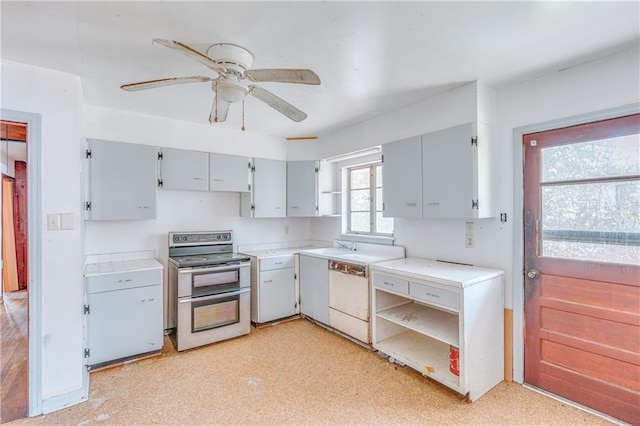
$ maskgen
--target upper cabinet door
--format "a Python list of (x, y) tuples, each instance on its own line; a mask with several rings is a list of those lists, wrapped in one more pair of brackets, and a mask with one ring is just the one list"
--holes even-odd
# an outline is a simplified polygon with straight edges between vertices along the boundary
[(286, 213), (286, 190), (287, 184), (286, 180), (287, 168), (285, 161), (264, 159), (255, 158), (254, 162), (253, 189), (253, 217), (285, 217)]
[(162, 156), (160, 162), (160, 178), (162, 182), (161, 188), (165, 189), (176, 190), (208, 191), (209, 187), (209, 162), (208, 153), (195, 151), (166, 148), (161, 149)]
[(249, 191), (249, 159), (245, 157), (234, 156), (210, 153), (209, 156), (209, 162), (210, 176), (209, 189), (213, 191), (245, 192)]
[(90, 208), (87, 215), (88, 220), (140, 220), (156, 218), (156, 192), (157, 184), (156, 177), (157, 155), (156, 148), (151, 146), (99, 140), (88, 140), (89, 148), (91, 154), (89, 160), (89, 196)]
[(423, 201), (423, 218), (471, 218), (478, 217), (476, 206), (478, 201), (477, 188), (477, 163), (475, 123), (468, 123), (422, 135), (422, 179)]
[(317, 212), (317, 165), (315, 161), (293, 161), (287, 163), (287, 216), (298, 217), (305, 217), (316, 216)]
[(383, 161), (383, 217), (400, 217), (417, 218), (422, 217), (423, 204), (422, 199), (422, 145), (420, 135), (410, 138), (382, 145)]

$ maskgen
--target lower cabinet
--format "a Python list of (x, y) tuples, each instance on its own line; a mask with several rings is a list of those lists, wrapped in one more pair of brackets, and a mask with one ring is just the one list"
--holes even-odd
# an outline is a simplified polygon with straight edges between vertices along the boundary
[(328, 260), (300, 254), (300, 312), (305, 315), (319, 322), (326, 324), (330, 324), (329, 315), (329, 293)]
[(92, 276), (86, 277), (88, 304), (85, 309), (88, 316), (88, 364), (90, 368), (95, 368), (115, 362), (131, 359), (143, 355), (161, 352), (163, 344), (163, 302), (162, 269), (154, 269)]
[[(372, 266), (372, 342), (375, 349), (466, 396), (472, 402), (504, 379), (503, 271), (448, 264), (422, 259), (404, 259)], [(393, 268), (382, 266), (393, 263)], [(415, 272), (424, 270), (424, 275)]]
[(295, 255), (286, 255), (282, 256), (259, 258), (252, 258), (252, 267), (254, 276), (252, 280), (252, 298), (251, 321), (258, 324), (268, 322), (295, 315), (297, 307), (295, 284)]

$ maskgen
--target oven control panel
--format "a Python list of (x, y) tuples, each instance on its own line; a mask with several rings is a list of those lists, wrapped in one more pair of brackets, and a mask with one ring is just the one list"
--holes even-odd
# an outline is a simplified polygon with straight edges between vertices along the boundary
[(232, 231), (217, 231), (215, 232), (199, 232), (177, 233), (169, 233), (169, 246), (194, 245), (203, 245), (224, 244), (228, 244), (232, 243)]

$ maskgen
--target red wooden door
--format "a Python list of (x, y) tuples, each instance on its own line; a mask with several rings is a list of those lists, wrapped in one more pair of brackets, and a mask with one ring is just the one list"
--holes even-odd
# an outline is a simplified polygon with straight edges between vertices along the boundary
[(524, 178), (525, 284), (525, 382), (632, 424), (640, 423), (640, 114), (527, 135), (523, 139), (525, 154)]
[(14, 219), (16, 254), (18, 282), (20, 289), (26, 289), (28, 284), (28, 208), (27, 201), (28, 197), (27, 190), (27, 164), (23, 161), (15, 161), (15, 188)]

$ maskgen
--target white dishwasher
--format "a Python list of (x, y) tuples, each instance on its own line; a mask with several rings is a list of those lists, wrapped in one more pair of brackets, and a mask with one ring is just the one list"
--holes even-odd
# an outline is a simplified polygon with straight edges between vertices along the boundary
[(371, 343), (369, 321), (370, 305), (367, 266), (329, 260), (329, 325), (334, 328), (358, 340), (368, 344)]
[(94, 369), (107, 365), (161, 353), (163, 345), (163, 304), (162, 265), (154, 259), (141, 259), (121, 263), (130, 267), (114, 268), (119, 272), (95, 273), (85, 273), (87, 300), (84, 310), (87, 317), (88, 327), (88, 347), (85, 352), (89, 369)]

